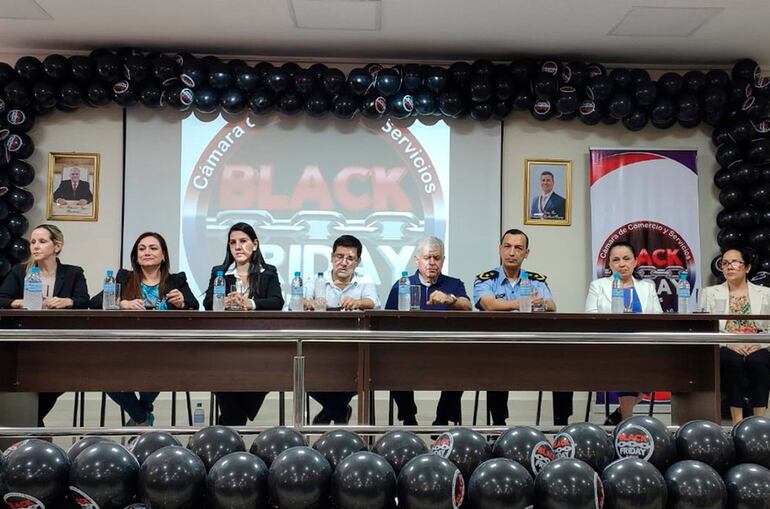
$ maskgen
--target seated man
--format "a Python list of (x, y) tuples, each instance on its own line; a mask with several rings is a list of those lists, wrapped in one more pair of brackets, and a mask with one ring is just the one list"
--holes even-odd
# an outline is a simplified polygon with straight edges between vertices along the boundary
[[(426, 237), (419, 241), (414, 258), (417, 270), (410, 278), (410, 285), (422, 285), (420, 309), (427, 310), (472, 310), (471, 304), (466, 292), (464, 283), (459, 279), (444, 275), (441, 271), (445, 260), (443, 242), (435, 237)], [(447, 425), (450, 420), (459, 424), (460, 416), (460, 402), (463, 391), (442, 391), (437, 407), (435, 425)], [(406, 425), (417, 425), (416, 415), (417, 411), (413, 391), (393, 391), (392, 394), (398, 408), (398, 418)], [(385, 309), (398, 310), (398, 280), (390, 290)]]
[[(331, 254), (332, 268), (324, 274), (326, 285), (326, 298), (328, 308), (337, 308), (345, 310), (374, 309), (381, 307), (375, 284), (371, 279), (355, 270), (360, 262), (363, 247), (359, 239), (350, 235), (343, 235), (335, 240)], [(323, 408), (312, 420), (313, 425), (340, 424), (348, 424), (352, 411), (350, 404), (355, 392), (309, 392), (308, 394), (321, 404)], [(305, 309), (313, 309), (313, 301), (305, 298), (304, 305)]]
[[(474, 284), (474, 294), (475, 304), (478, 309), (486, 311), (513, 311), (519, 309), (520, 287), (521, 280), (520, 276), (522, 263), (529, 255), (528, 238), (520, 229), (510, 229), (503, 234), (499, 248), (501, 265), (495, 269), (478, 275)], [(533, 309), (542, 309), (546, 311), (556, 311), (556, 306), (552, 294), (545, 281), (547, 277), (528, 271), (532, 292), (531, 300)], [(492, 416), (493, 425), (504, 426), (509, 415), (507, 406), (508, 392), (496, 391), (487, 391), (488, 407)]]

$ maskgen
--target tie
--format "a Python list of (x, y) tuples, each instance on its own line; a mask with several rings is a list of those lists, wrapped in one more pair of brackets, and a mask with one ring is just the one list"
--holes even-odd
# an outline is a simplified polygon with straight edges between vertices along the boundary
[(540, 212), (543, 213), (544, 213), (544, 199), (545, 197), (541, 195), (540, 200)]
[(73, 198), (76, 196), (76, 191), (77, 185), (73, 182), (72, 186), (72, 190)]

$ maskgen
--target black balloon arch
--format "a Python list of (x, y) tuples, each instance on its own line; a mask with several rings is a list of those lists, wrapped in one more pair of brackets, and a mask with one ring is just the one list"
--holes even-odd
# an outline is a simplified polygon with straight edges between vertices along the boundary
[[(564, 63), (558, 58), (520, 59), (506, 64), (477, 59), (474, 63), (456, 62), (447, 68), (409, 63), (388, 68), (374, 63), (352, 70), (347, 74), (319, 63), (304, 69), (292, 61), (278, 67), (264, 61), (252, 66), (239, 59), (226, 62), (214, 56), (198, 58), (190, 54), (143, 53), (130, 48), (113, 51), (99, 49), (86, 56), (49, 55), (43, 61), (31, 56), (21, 57), (14, 66), (0, 62), (0, 244), (0, 277), (6, 274), (12, 264), (29, 258), (29, 244), (23, 237), (29, 226), (24, 214), (34, 206), (34, 196), (24, 188), (34, 181), (34, 169), (25, 161), (35, 150), (29, 133), (37, 118), (58, 109), (69, 113), (84, 106), (101, 107), (114, 102), (124, 107), (171, 108), (182, 111), (193, 108), (205, 114), (220, 111), (235, 115), (248, 111), (261, 115), (275, 111), (289, 115), (304, 112), (317, 118), (329, 114), (342, 119), (352, 119), (359, 113), (367, 118), (439, 115), (453, 118), (470, 117), (476, 121), (501, 120), (515, 111), (527, 111), (539, 121), (554, 118), (564, 121), (578, 120), (587, 125), (620, 123), (631, 131), (639, 131), (649, 123), (660, 130), (676, 125), (691, 129), (704, 122), (714, 128), (712, 136), (720, 168), (714, 176), (723, 210), (717, 215), (718, 243), (721, 247), (751, 246), (759, 255), (754, 270), (770, 273), (770, 79), (761, 76), (758, 63), (746, 58), (736, 63), (730, 74), (720, 69), (663, 74), (655, 82), (644, 69), (615, 68), (608, 72), (601, 64), (576, 61)], [(711, 270), (721, 276), (714, 261)]]

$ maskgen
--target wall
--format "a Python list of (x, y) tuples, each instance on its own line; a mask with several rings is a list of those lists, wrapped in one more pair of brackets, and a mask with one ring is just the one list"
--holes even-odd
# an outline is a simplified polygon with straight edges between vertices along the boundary
[[(123, 113), (121, 108), (112, 107), (96, 109), (84, 108), (75, 113), (56, 112), (43, 118), (39, 118), (31, 133), (37, 149), (28, 161), (36, 170), (35, 182), (28, 188), (36, 198), (34, 209), (27, 213), (31, 228), (38, 224), (46, 222), (60, 226), (65, 237), (65, 246), (60, 258), (62, 262), (82, 266), (85, 271), (90, 293), (95, 294), (100, 290), (105, 268), (119, 267), (121, 232), (123, 181)], [(99, 195), (98, 221), (46, 221), (46, 197), (48, 181), (48, 152), (95, 152), (100, 154)]]
[[(589, 147), (692, 148), (698, 149), (700, 231), (701, 253), (700, 276), (705, 285), (713, 284), (708, 262), (717, 254), (715, 216), (720, 207), (712, 177), (717, 168), (714, 149), (710, 141), (711, 127), (704, 125), (693, 130), (678, 127), (662, 130), (649, 126), (636, 134), (619, 125), (584, 126), (580, 121), (562, 122), (555, 119), (545, 122), (533, 119), (530, 115), (518, 113), (506, 121), (503, 143), (503, 182), (502, 221), (503, 229), (520, 228), (530, 237), (530, 256), (525, 265), (535, 271), (546, 274), (560, 311), (578, 312), (583, 310), (585, 296), (590, 280), (591, 253), (590, 236), (590, 209), (588, 179)], [(526, 159), (564, 159), (573, 161), (572, 194), (572, 226), (539, 226), (523, 224), (524, 169)]]

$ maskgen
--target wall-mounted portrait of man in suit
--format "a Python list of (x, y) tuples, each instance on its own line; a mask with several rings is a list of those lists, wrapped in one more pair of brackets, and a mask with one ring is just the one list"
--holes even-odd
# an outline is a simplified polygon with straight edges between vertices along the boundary
[(48, 208), (47, 218), (55, 220), (97, 220), (98, 212), (98, 186), (99, 154), (71, 153), (49, 153)]
[(525, 170), (525, 189), (524, 210), (525, 224), (559, 225), (571, 225), (571, 161), (555, 161), (545, 160), (539, 161), (527, 160)]

